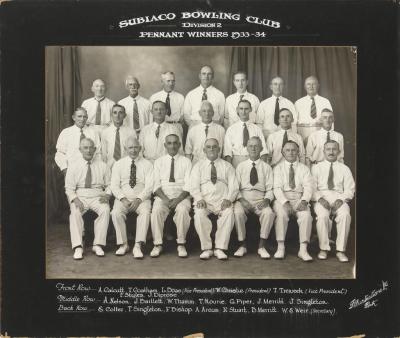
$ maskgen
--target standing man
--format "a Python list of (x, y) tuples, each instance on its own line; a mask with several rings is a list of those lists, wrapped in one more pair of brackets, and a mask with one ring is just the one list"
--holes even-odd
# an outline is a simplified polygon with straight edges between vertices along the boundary
[(93, 83), (91, 89), (94, 95), (94, 97), (84, 100), (81, 106), (85, 108), (88, 114), (87, 125), (91, 125), (96, 126), (98, 132), (101, 132), (102, 129), (110, 124), (111, 120), (111, 110), (115, 102), (105, 97), (106, 87), (104, 81), (100, 79), (96, 79)]
[(281, 109), (285, 108), (292, 112), (292, 114), (296, 114), (296, 116), (293, 116), (292, 126), (295, 133), (296, 131), (297, 115), (295, 107), (291, 101), (284, 97), (282, 95), (284, 87), (284, 80), (280, 77), (274, 77), (270, 83), (270, 88), (272, 92), (272, 96), (268, 98), (261, 102), (258, 108), (257, 113), (257, 122), (258, 126), (262, 129), (266, 140), (270, 134), (279, 129), (279, 113)]
[(225, 129), (220, 125), (212, 121), (214, 114), (213, 105), (208, 101), (203, 101), (199, 113), (201, 117), (202, 121), (201, 123), (196, 125), (189, 130), (186, 141), (185, 149), (185, 153), (188, 158), (195, 164), (198, 160), (206, 158), (204, 151), (204, 144), (207, 139), (212, 138), (216, 139), (221, 146), (220, 149), (219, 157), (221, 157), (225, 134)]
[(165, 139), (165, 144), (168, 154), (161, 157), (154, 161), (154, 186), (153, 191), (156, 196), (154, 202), (151, 218), (151, 226), (154, 243), (154, 247), (150, 254), (151, 257), (158, 257), (162, 251), (164, 223), (171, 212), (174, 213), (174, 220), (177, 230), (177, 249), (179, 257), (187, 257), (187, 252), (185, 247), (186, 239), (186, 235), (190, 225), (190, 218), (189, 214), (191, 206), (189, 191), (191, 164), (190, 160), (178, 153), (181, 146), (179, 136), (171, 133)]
[[(199, 259), (209, 259), (214, 255), (219, 259), (224, 260), (228, 258), (223, 249), (227, 251), (231, 232), (234, 226), (233, 202), (235, 201), (238, 191), (238, 184), (233, 167), (227, 162), (217, 157), (220, 151), (217, 139), (209, 139), (205, 141), (204, 150), (207, 158), (199, 161), (194, 166), (191, 173), (191, 185), (190, 192), (194, 199), (194, 208), (195, 212), (194, 219), (195, 228), (199, 236), (202, 252)], [(215, 249), (213, 253), (211, 236), (212, 224), (208, 216), (211, 213), (218, 215), (217, 226), (217, 230), (215, 234)]]
[(240, 71), (233, 74), (233, 83), (237, 91), (226, 98), (225, 109), (224, 125), (226, 129), (233, 124), (239, 120), (237, 113), (237, 109), (238, 103), (242, 100), (246, 100), (251, 103), (252, 109), (249, 115), (249, 121), (256, 124), (256, 113), (260, 102), (257, 96), (248, 92), (247, 89), (248, 84), (247, 73)]
[(249, 158), (247, 147), (248, 140), (252, 137), (256, 136), (261, 139), (262, 143), (261, 159), (267, 163), (268, 157), (268, 153), (263, 134), (261, 129), (256, 124), (249, 122), (249, 114), (251, 110), (251, 103), (245, 99), (239, 102), (237, 109), (237, 114), (240, 120), (235, 123), (226, 131), (224, 145), (224, 154), (225, 160), (232, 164), (236, 168), (239, 163)]
[(115, 255), (124, 255), (129, 249), (126, 230), (126, 218), (128, 213), (134, 212), (138, 215), (136, 222), (136, 233), (135, 244), (132, 252), (135, 258), (143, 258), (142, 247), (145, 243), (150, 221), (151, 205), (150, 199), (153, 186), (153, 168), (152, 163), (140, 156), (141, 146), (136, 138), (130, 137), (125, 141), (125, 149), (128, 155), (115, 163), (113, 167), (111, 179), (111, 188), (112, 192), (115, 197), (115, 202), (111, 214), (116, 233), (118, 248)]
[(236, 176), (239, 183), (239, 189), (238, 200), (235, 204), (234, 208), (235, 224), (239, 242), (239, 247), (233, 256), (241, 257), (247, 253), (246, 234), (246, 224), (247, 218), (246, 214), (250, 213), (254, 213), (259, 217), (260, 223), (260, 236), (258, 248), (258, 253), (261, 258), (266, 259), (271, 257), (265, 247), (275, 216), (270, 206), (274, 198), (273, 191), (273, 173), (271, 167), (259, 158), (262, 148), (262, 143), (260, 138), (256, 137), (251, 137), (247, 145), (249, 159), (239, 164), (236, 169)]
[(309, 76), (311, 77), (306, 78), (304, 87), (307, 93), (307, 95), (301, 98), (295, 102), (295, 107), (298, 115), (298, 119), (297, 124), (298, 132), (306, 143), (308, 136), (313, 132), (319, 129), (321, 125), (320, 120), (322, 110), (326, 108), (333, 111), (332, 107), (328, 99), (318, 95), (319, 87), (320, 87), (318, 79), (314, 76)]
[(112, 168), (114, 162), (119, 160), (127, 155), (123, 146), (128, 138), (132, 137), (136, 137), (136, 133), (131, 127), (123, 126), (123, 122), (126, 116), (125, 108), (122, 105), (116, 104), (112, 108), (111, 119), (112, 117), (112, 124), (108, 127), (102, 131), (101, 135), (102, 153), (102, 160), (107, 164), (109, 168)]
[(199, 114), (202, 101), (209, 101), (213, 105), (214, 113), (213, 121), (222, 125), (223, 125), (224, 114), (225, 98), (223, 93), (212, 85), (214, 76), (214, 69), (210, 66), (203, 66), (201, 69), (199, 74), (200, 86), (190, 91), (186, 96), (184, 104), (184, 117), (186, 124), (190, 127), (201, 122), (201, 118)]
[[(153, 163), (158, 158), (166, 154), (166, 150), (164, 146), (166, 136), (171, 134), (175, 134), (179, 136), (182, 141), (182, 135), (179, 130), (175, 124), (169, 124), (165, 122), (166, 112), (166, 104), (161, 101), (155, 101), (152, 106), (153, 123), (145, 126), (139, 136), (139, 141), (142, 147), (143, 157), (152, 162)], [(179, 152), (183, 153), (182, 148)]]
[(272, 133), (268, 137), (267, 142), (267, 146), (269, 153), (270, 163), (272, 167), (284, 160), (282, 153), (282, 149), (284, 144), (289, 140), (293, 141), (299, 145), (299, 159), (301, 163), (305, 163), (305, 153), (303, 141), (300, 135), (294, 132), (291, 127), (293, 122), (293, 117), (292, 112), (285, 108), (281, 108), (279, 115), (279, 123), (280, 129)]
[(278, 247), (274, 257), (278, 259), (283, 259), (285, 255), (285, 240), (289, 219), (291, 217), (296, 217), (299, 228), (299, 233), (300, 249), (297, 256), (304, 261), (312, 261), (312, 257), (308, 253), (307, 248), (310, 238), (312, 226), (312, 218), (308, 204), (312, 196), (314, 188), (314, 183), (310, 171), (307, 166), (298, 161), (299, 147), (297, 143), (290, 140), (283, 146), (282, 152), (285, 160), (277, 165), (273, 170), (274, 176), (274, 193), (276, 200), (274, 204), (274, 210), (276, 214), (276, 223), (275, 230)]
[(125, 98), (119, 101), (118, 104), (124, 106), (127, 116), (124, 121), (124, 125), (128, 126), (136, 131), (138, 135), (144, 126), (148, 124), (152, 121), (151, 110), (151, 105), (150, 101), (140, 96), (139, 93), (140, 84), (137, 78), (130, 75), (125, 79), (125, 85), (129, 95)]
[(73, 162), (68, 169), (65, 181), (65, 191), (71, 208), (70, 221), (70, 231), (72, 248), (74, 252), (73, 258), (78, 260), (83, 258), (83, 242), (82, 237), (84, 229), (84, 222), (82, 216), (86, 211), (91, 210), (95, 212), (98, 216), (94, 222), (94, 238), (92, 250), (98, 256), (104, 256), (104, 252), (101, 246), (105, 246), (110, 214), (109, 200), (111, 196), (110, 183), (110, 172), (105, 163), (100, 160), (93, 158), (96, 150), (93, 140), (84, 137), (80, 142), (80, 150), (82, 157)]
[(316, 202), (315, 207), (315, 212), (317, 216), (317, 228), (320, 250), (318, 258), (323, 260), (327, 258), (327, 252), (330, 251), (329, 236), (332, 223), (330, 216), (334, 217), (337, 226), (336, 255), (340, 262), (349, 262), (345, 253), (351, 221), (350, 209), (348, 205), (349, 201), (354, 198), (355, 184), (354, 179), (350, 170), (347, 166), (337, 160), (340, 150), (338, 142), (331, 140), (325, 143), (324, 150), (325, 160), (317, 164), (312, 167), (312, 173), (316, 183), (316, 189), (313, 197)]

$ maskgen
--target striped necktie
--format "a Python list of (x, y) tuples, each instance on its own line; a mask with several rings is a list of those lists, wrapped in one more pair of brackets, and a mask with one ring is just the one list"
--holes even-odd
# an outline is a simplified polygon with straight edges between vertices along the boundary
[(311, 105), (311, 109), (310, 114), (311, 118), (315, 119), (317, 117), (317, 113), (316, 108), (315, 101), (314, 97), (311, 97), (312, 102)]
[(295, 174), (292, 162), (290, 165), (289, 174), (289, 186), (291, 189), (295, 189), (296, 186), (295, 181)]
[(86, 138), (85, 134), (83, 132), (83, 128), (81, 128), (80, 131), (80, 141), (82, 141), (82, 139)]
[(117, 127), (116, 130), (115, 143), (114, 148), (114, 152), (113, 156), (116, 161), (118, 161), (121, 157), (121, 152), (120, 135), (120, 131), (119, 133), (120, 127)]
[(170, 99), (170, 94), (168, 91), (167, 97), (165, 102), (166, 106), (166, 114), (167, 116), (171, 116), (171, 112)]
[(210, 178), (212, 183), (215, 184), (216, 184), (217, 180), (217, 171), (213, 161), (211, 163), (211, 173)]
[(132, 99), (134, 100), (133, 109), (133, 128), (136, 130), (140, 129), (139, 114), (138, 108), (137, 101), (136, 99)]
[(202, 96), (202, 101), (204, 101), (208, 99), (207, 95), (207, 91), (206, 88), (204, 88)]

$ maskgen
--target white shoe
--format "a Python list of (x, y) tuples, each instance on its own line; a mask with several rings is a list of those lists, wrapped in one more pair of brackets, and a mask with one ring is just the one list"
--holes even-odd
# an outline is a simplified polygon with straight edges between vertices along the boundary
[(188, 256), (186, 249), (184, 245), (178, 245), (177, 248), (178, 253), (178, 257), (184, 258)]
[(305, 251), (299, 251), (298, 253), (298, 257), (304, 261), (305, 262), (311, 262), (313, 259), (309, 254), (307, 251), (308, 250), (303, 250)]
[(160, 256), (160, 255), (162, 251), (162, 245), (155, 245), (152, 250), (150, 254), (151, 257), (154, 258)]
[(243, 257), (247, 252), (247, 248), (243, 246), (240, 246), (234, 254), (235, 257)]
[(263, 247), (261, 248), (259, 248), (258, 251), (257, 250), (259, 256), (263, 259), (269, 259), (270, 257), (270, 255), (267, 250)]
[(228, 259), (228, 256), (220, 249), (215, 249), (214, 251), (214, 255), (220, 260), (224, 260)]
[(318, 254), (318, 259), (322, 260), (326, 260), (327, 258), (327, 251), (325, 250), (321, 250)]
[(128, 244), (125, 243), (125, 244), (120, 245), (118, 249), (116, 250), (115, 254), (118, 256), (122, 256), (126, 254), (128, 252), (129, 248)]
[(83, 259), (83, 249), (82, 247), (78, 247), (76, 248), (75, 248), (74, 252), (73, 257), (75, 260), (79, 260)]
[(336, 256), (340, 262), (348, 262), (349, 260), (347, 256), (346, 256), (344, 252), (339, 252), (339, 250), (336, 254)]
[(133, 248), (132, 253), (134, 257), (134, 258), (138, 259), (142, 259), (144, 256), (141, 250), (141, 247), (139, 243), (136, 243)]
[(92, 250), (96, 255), (96, 256), (101, 257), (103, 257), (105, 255), (103, 249), (98, 245), (93, 245)]
[(211, 250), (204, 250), (200, 255), (200, 259), (206, 260), (210, 259), (213, 255), (213, 251)]
[(284, 259), (285, 255), (285, 248), (278, 248), (275, 254), (274, 253), (274, 258), (277, 259)]

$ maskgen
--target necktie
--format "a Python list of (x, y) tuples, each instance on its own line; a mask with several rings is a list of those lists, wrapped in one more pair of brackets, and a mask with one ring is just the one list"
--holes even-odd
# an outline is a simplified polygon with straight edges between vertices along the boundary
[(170, 98), (170, 94), (168, 91), (167, 97), (165, 102), (166, 104), (166, 114), (167, 116), (171, 116)]
[(116, 161), (118, 161), (121, 157), (121, 152), (120, 137), (119, 128), (120, 130), (119, 126), (116, 130), (115, 143), (114, 148), (114, 152), (113, 156)]
[(135, 188), (134, 187), (136, 184), (136, 166), (134, 160), (132, 160), (130, 173), (130, 177), (129, 184), (131, 188)]
[(138, 107), (136, 99), (134, 99), (133, 112), (133, 128), (136, 130), (140, 129), (139, 116)]
[(207, 138), (208, 134), (209, 125), (206, 125), (205, 130), (205, 134)]
[(104, 96), (102, 99), (98, 100), (96, 99), (98, 103), (97, 106), (96, 113), (95, 124), (97, 125), (101, 125), (101, 106), (100, 102), (104, 100)]
[(211, 163), (211, 176), (210, 178), (212, 183), (215, 184), (216, 184), (217, 180), (217, 171), (213, 161)]
[(252, 168), (250, 172), (250, 184), (253, 186), (257, 184), (258, 182), (258, 177), (257, 170), (255, 166), (256, 165), (254, 161), (252, 164)]
[(81, 128), (80, 131), (80, 141), (85, 138), (86, 138), (85, 134), (83, 132), (83, 128)]
[(244, 123), (243, 126), (243, 147), (247, 147), (247, 145), (249, 138), (249, 133), (246, 123)]
[(314, 97), (311, 97), (312, 102), (311, 105), (311, 109), (310, 114), (311, 118), (315, 119), (317, 116), (315, 101)]
[(327, 137), (326, 142), (327, 142), (331, 141), (330, 137), (330, 133), (328, 130), (327, 135)]
[(328, 188), (329, 190), (333, 190), (334, 188), (334, 182), (333, 177), (334, 179), (333, 166), (333, 162), (331, 162), (330, 169), (329, 168), (328, 183)]
[(157, 139), (159, 138), (160, 130), (160, 124), (158, 124), (155, 134)]
[(295, 189), (296, 185), (295, 184), (295, 174), (293, 166), (293, 164), (290, 165), (289, 176), (289, 186), (291, 189)]
[(241, 94), (239, 98), (239, 104), (241, 102), (244, 96), (244, 94)]
[(204, 88), (202, 96), (202, 101), (207, 100), (207, 95), (206, 88)]
[(175, 182), (174, 173), (174, 159), (172, 156), (171, 160), (170, 175), (169, 182)]
[(275, 110), (274, 115), (274, 124), (278, 126), (279, 126), (279, 109), (280, 111), (279, 102), (279, 98), (276, 98)]
[(288, 137), (286, 129), (283, 137), (282, 145), (282, 149), (283, 147), (288, 141)]
[(92, 174), (90, 164), (90, 160), (89, 162), (88, 160), (87, 165), (88, 166), (85, 180), (85, 188), (91, 188), (92, 182)]

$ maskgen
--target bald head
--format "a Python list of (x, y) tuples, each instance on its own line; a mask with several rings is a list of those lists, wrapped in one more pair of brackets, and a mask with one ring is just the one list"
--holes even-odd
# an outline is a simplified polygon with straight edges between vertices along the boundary
[(93, 159), (96, 148), (93, 140), (89, 138), (83, 138), (80, 142), (80, 144), (79, 149), (83, 157), (86, 161), (90, 161)]

